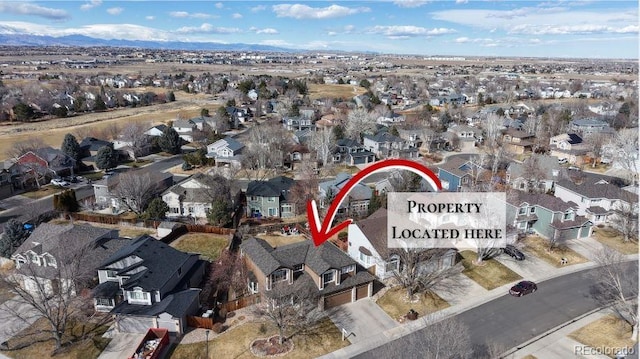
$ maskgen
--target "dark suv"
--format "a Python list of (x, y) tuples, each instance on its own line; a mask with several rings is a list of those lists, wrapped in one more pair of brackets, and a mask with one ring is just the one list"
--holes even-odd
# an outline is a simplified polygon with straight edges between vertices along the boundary
[(503, 252), (507, 254), (516, 260), (520, 261), (525, 259), (525, 255), (513, 245), (507, 244), (505, 248), (504, 247)]

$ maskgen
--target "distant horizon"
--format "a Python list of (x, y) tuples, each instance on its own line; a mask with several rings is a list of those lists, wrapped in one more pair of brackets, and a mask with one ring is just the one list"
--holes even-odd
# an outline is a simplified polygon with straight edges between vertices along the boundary
[(503, 57), (631, 59), (638, 58), (638, 2), (593, 0), (583, 1), (502, 1), (494, 2), (467, 0), (435, 1), (417, 0), (341, 1), (326, 2), (317, 1), (281, 2), (273, 0), (243, 1), (194, 1), (174, 2), (157, 0), (143, 1), (8, 1), (0, 0), (0, 34), (61, 36), (81, 35), (103, 40), (202, 42), (228, 44), (236, 43), (284, 48), (294, 51), (333, 51), (426, 56), (435, 53), (445, 53), (449, 56), (476, 56)]

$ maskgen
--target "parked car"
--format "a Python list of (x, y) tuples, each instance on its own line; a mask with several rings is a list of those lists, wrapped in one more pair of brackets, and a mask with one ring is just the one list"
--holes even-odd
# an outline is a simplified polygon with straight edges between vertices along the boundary
[(69, 186), (69, 183), (61, 179), (52, 179), (50, 183), (55, 186), (63, 186), (61, 187)]
[(577, 171), (581, 171), (582, 170), (578, 167), (574, 166), (569, 166), (568, 169), (569, 170)]
[(525, 255), (518, 249), (514, 246), (509, 244), (507, 244), (503, 250), (504, 253), (510, 256), (516, 260), (520, 261), (525, 259)]
[(509, 290), (509, 294), (513, 295), (514, 296), (520, 297), (527, 294), (535, 292), (537, 290), (537, 286), (534, 282), (528, 281), (521, 281), (515, 285)]
[(559, 164), (564, 164), (568, 163), (568, 159), (566, 158), (561, 158), (558, 160)]
[(73, 183), (77, 183), (79, 181), (77, 177), (75, 176), (70, 176), (65, 178), (64, 179), (68, 182)]

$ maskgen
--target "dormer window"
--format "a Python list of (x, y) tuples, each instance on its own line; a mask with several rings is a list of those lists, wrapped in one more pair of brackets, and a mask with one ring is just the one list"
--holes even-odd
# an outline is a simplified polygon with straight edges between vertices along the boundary
[(323, 285), (325, 285), (325, 286), (329, 283), (334, 281), (334, 271), (332, 270), (329, 271), (324, 273), (322, 277), (323, 279)]
[(274, 271), (272, 275), (272, 282), (275, 283), (280, 281), (284, 281), (288, 279), (288, 271), (285, 269), (281, 269)]
[(294, 265), (293, 267), (293, 271), (296, 272), (300, 272), (304, 270), (304, 264), (297, 264), (299, 265)]
[(569, 212), (565, 212), (563, 216), (563, 220), (573, 220), (574, 218), (574, 213), (571, 211), (567, 211)]

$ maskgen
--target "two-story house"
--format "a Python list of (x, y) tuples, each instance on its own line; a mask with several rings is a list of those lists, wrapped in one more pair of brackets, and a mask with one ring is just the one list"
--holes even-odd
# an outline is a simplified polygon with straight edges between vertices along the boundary
[(590, 236), (592, 232), (592, 223), (586, 217), (578, 215), (578, 204), (571, 202), (565, 202), (561, 199), (548, 194), (530, 194), (519, 191), (514, 191), (513, 195), (507, 195), (507, 225), (513, 225), (519, 232), (523, 233), (534, 232), (543, 237), (558, 240), (575, 239), (584, 238)]
[(94, 302), (95, 310), (101, 312), (109, 312), (114, 316), (117, 332), (144, 333), (150, 328), (165, 328), (180, 335), (187, 329), (186, 316), (196, 314), (200, 306), (199, 299), (200, 289), (196, 289), (202, 280), (205, 269), (205, 262), (199, 259), (199, 255), (186, 253), (173, 248), (162, 242), (147, 235), (143, 235), (133, 240), (127, 245), (121, 248), (99, 265), (97, 272), (99, 284), (94, 291)]
[(32, 151), (28, 151), (16, 159), (15, 168), (20, 175), (23, 186), (29, 186), (36, 182), (43, 184), (42, 179), (63, 176), (72, 175), (77, 167), (76, 160), (68, 156), (60, 150), (49, 147), (45, 147)]
[(441, 182), (444, 190), (456, 192), (466, 188), (470, 188), (482, 181), (486, 180), (485, 175), (486, 172), (476, 163), (474, 161), (459, 157), (455, 157), (446, 161), (445, 163), (437, 166), (437, 175)]
[(172, 126), (174, 129), (183, 140), (187, 142), (193, 142), (194, 138), (194, 131), (203, 131), (204, 120), (200, 118), (196, 117), (191, 119), (177, 119), (173, 122)]
[(375, 154), (365, 148), (357, 141), (347, 138), (336, 141), (336, 146), (333, 155), (333, 163), (339, 163), (343, 162), (351, 166), (354, 166), (360, 164), (365, 164), (375, 162)]
[(562, 170), (557, 157), (538, 154), (534, 154), (522, 162), (524, 163), (512, 162), (507, 167), (505, 180), (512, 188), (527, 192), (548, 192), (554, 189), (554, 184), (561, 178)]
[(515, 154), (522, 154), (526, 152), (531, 152), (534, 144), (534, 140), (535, 136), (526, 132), (512, 128), (509, 128), (503, 133), (502, 138), (502, 146), (508, 151)]
[(207, 146), (207, 153), (206, 157), (215, 159), (216, 165), (224, 165), (226, 164), (241, 165), (242, 159), (242, 150), (245, 145), (231, 137), (228, 136), (208, 145)]
[(297, 117), (284, 117), (282, 121), (285, 129), (289, 131), (294, 131), (313, 130), (315, 128), (313, 118), (302, 116)]
[(638, 209), (638, 195), (634, 193), (627, 191), (615, 185), (604, 179), (596, 177), (587, 177), (580, 185), (569, 180), (562, 180), (557, 183), (554, 195), (560, 199), (567, 202), (572, 202), (577, 204), (577, 214), (585, 216), (595, 225), (602, 224), (612, 224), (616, 211), (633, 211), (637, 213)]
[(62, 225), (43, 223), (36, 227), (27, 239), (16, 250), (10, 258), (15, 262), (18, 276), (24, 289), (34, 295), (51, 294), (56, 294), (62, 291), (74, 294), (91, 285), (91, 280), (94, 276), (98, 263), (103, 260), (128, 243), (127, 239), (118, 238), (118, 230), (95, 227), (87, 225), (78, 225), (70, 224)]
[(557, 157), (561, 160), (565, 158), (568, 163), (579, 165), (583, 163), (583, 156), (586, 155), (589, 150), (588, 146), (583, 142), (583, 138), (579, 135), (574, 133), (565, 133), (550, 138), (550, 147), (551, 155)]
[(353, 302), (359, 299), (370, 297), (373, 293), (373, 275), (363, 270), (359, 270), (355, 261), (329, 241), (315, 247), (312, 241), (304, 241), (286, 245), (275, 248), (262, 239), (250, 238), (242, 243), (240, 248), (249, 272), (249, 280), (248, 287), (250, 292), (257, 293), (266, 298), (279, 294), (273, 289), (276, 284), (283, 283), (293, 287), (294, 283), (312, 290), (319, 296), (318, 308), (322, 310)]
[[(347, 196), (337, 209), (337, 216), (357, 217), (361, 217), (368, 214), (370, 201), (373, 195), (373, 190), (369, 187), (361, 183), (359, 183), (352, 187)], [(336, 196), (353, 176), (346, 173), (342, 172), (337, 175), (335, 179), (330, 180), (319, 183), (318, 204), (319, 208), (324, 208), (330, 204)]]
[[(455, 125), (448, 128), (447, 127), (447, 131), (442, 134), (443, 139), (445, 139), (451, 148), (457, 147), (463, 152), (467, 152), (473, 149), (481, 136), (481, 130), (469, 126), (463, 125)], [(454, 146), (454, 139), (457, 139), (458, 145)]]
[(409, 147), (405, 141), (401, 138), (393, 135), (388, 132), (383, 130), (378, 132), (374, 135), (364, 135), (363, 140), (363, 147), (375, 154), (379, 158), (418, 158), (418, 149), (415, 147)]
[[(114, 213), (125, 210), (126, 204), (122, 202), (130, 199), (120, 197), (117, 192), (117, 188), (120, 184), (120, 173), (114, 173), (105, 176), (101, 179), (92, 183), (94, 191), (95, 204), (102, 208), (111, 207)], [(138, 170), (127, 172), (126, 176), (149, 176), (149, 177), (154, 194), (160, 194), (166, 189), (173, 185), (173, 174), (166, 172), (154, 172), (143, 168)]]
[[(347, 252), (349, 256), (365, 268), (371, 273), (384, 280), (392, 277), (398, 272), (402, 270), (401, 255), (395, 250), (388, 247), (387, 226), (387, 209), (381, 208), (366, 218), (350, 224), (348, 230), (348, 245)], [(419, 266), (422, 270), (436, 271), (451, 267), (456, 264), (457, 250), (444, 248), (445, 249), (432, 249), (430, 255), (426, 257), (424, 263)]]
[(596, 133), (610, 134), (615, 133), (614, 129), (610, 127), (608, 123), (599, 119), (595, 118), (583, 118), (581, 119), (577, 119), (570, 121), (569, 126), (570, 131), (574, 131), (584, 136)]
[(292, 200), (291, 195), (291, 189), (295, 183), (293, 179), (283, 176), (279, 176), (265, 181), (253, 181), (249, 182), (246, 192), (246, 202), (247, 216), (252, 217), (277, 217), (286, 218), (295, 216), (296, 211), (295, 204)]

